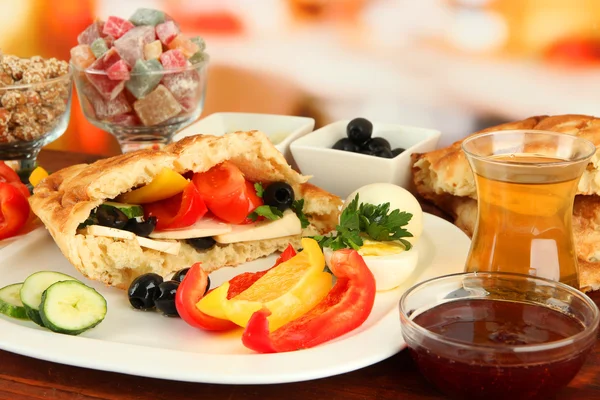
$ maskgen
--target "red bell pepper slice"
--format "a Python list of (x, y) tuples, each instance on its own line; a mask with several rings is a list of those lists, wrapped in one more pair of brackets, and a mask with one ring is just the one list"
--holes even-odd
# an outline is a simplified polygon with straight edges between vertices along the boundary
[(242, 336), (242, 342), (248, 348), (260, 353), (268, 353), (294, 351), (313, 347), (338, 337), (355, 329), (364, 323), (373, 308), (375, 297), (375, 279), (362, 258), (355, 250), (344, 249), (334, 252), (331, 259), (331, 269), (337, 280), (334, 286), (326, 297), (309, 312), (270, 333), (267, 317), (271, 314), (268, 310), (264, 309), (253, 314)]
[(30, 197), (30, 192), (26, 185), (22, 183), (18, 174), (3, 161), (0, 161), (0, 182), (8, 183), (17, 188), (24, 196), (26, 198)]
[(0, 182), (0, 239), (4, 239), (13, 236), (18, 233), (21, 228), (25, 225), (28, 220), (30, 213), (30, 207), (27, 199), (19, 188), (10, 183)]
[[(213, 317), (202, 312), (195, 306), (205, 294), (208, 278), (206, 273), (201, 267), (201, 263), (195, 263), (190, 269), (177, 289), (175, 302), (177, 310), (181, 318), (190, 325), (202, 329), (212, 331), (223, 331), (239, 327), (231, 321)], [(269, 270), (253, 273), (244, 273), (237, 276), (230, 280), (230, 287), (228, 291), (228, 298), (234, 297), (248, 288)], [(280, 256), (272, 268), (292, 258), (296, 253), (293, 246), (289, 245), (286, 249)]]
[(183, 228), (192, 225), (206, 214), (207, 208), (196, 187), (192, 182), (185, 187), (182, 193), (164, 200), (146, 204), (144, 210), (146, 217), (155, 216), (157, 219), (156, 229), (159, 230)]
[(208, 276), (202, 268), (200, 263), (195, 263), (187, 273), (177, 290), (175, 300), (176, 308), (181, 318), (190, 325), (202, 329), (212, 331), (220, 331), (233, 329), (238, 326), (231, 321), (212, 317), (202, 312), (195, 306), (205, 294), (208, 280)]

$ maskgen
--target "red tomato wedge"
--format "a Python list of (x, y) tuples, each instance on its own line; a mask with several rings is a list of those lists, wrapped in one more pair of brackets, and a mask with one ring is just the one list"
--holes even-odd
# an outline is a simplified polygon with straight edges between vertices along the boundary
[(23, 194), (17, 187), (10, 183), (0, 182), (0, 239), (4, 239), (13, 236), (18, 233), (28, 220), (30, 213), (30, 207), (26, 197)]
[(18, 174), (3, 161), (0, 161), (0, 182), (8, 183), (15, 187), (27, 198), (31, 195), (26, 185), (22, 183)]
[(228, 162), (224, 162), (203, 173), (196, 173), (192, 180), (206, 204), (209, 210), (218, 218), (226, 222), (234, 224), (242, 224), (246, 219), (251, 201), (247, 192), (247, 183), (242, 173), (237, 166)]
[[(190, 325), (204, 330), (215, 331), (223, 331), (239, 327), (231, 321), (213, 317), (201, 312), (195, 305), (205, 296), (207, 281), (207, 274), (202, 270), (200, 262), (192, 266), (179, 286), (176, 293), (176, 307), (178, 312), (182, 319)], [(228, 292), (228, 298), (234, 297), (248, 288), (269, 270), (253, 273), (244, 273), (237, 276), (230, 280), (230, 286)], [(277, 260), (273, 268), (293, 257), (296, 253), (293, 246), (289, 245)]]
[[(248, 199), (249, 205), (248, 209), (247, 214), (248, 215), (254, 211), (258, 207), (264, 205), (263, 199), (256, 194), (256, 190), (253, 183), (246, 181), (245, 192)], [(256, 222), (249, 218), (244, 219), (244, 224)], [(259, 216), (256, 221), (265, 219)]]
[(355, 250), (343, 249), (333, 253), (331, 260), (331, 268), (333, 273), (337, 278), (336, 283), (327, 296), (309, 312), (270, 333), (267, 317), (271, 314), (269, 310), (264, 309), (258, 311), (253, 314), (242, 336), (242, 342), (248, 348), (261, 353), (284, 352), (310, 348), (336, 338), (355, 329), (364, 323), (373, 308), (375, 297), (375, 279), (361, 256)]
[(146, 217), (155, 216), (157, 220), (156, 230), (160, 230), (184, 228), (192, 225), (206, 214), (207, 208), (195, 185), (191, 183), (184, 188), (183, 192), (168, 199), (146, 204), (144, 210)]

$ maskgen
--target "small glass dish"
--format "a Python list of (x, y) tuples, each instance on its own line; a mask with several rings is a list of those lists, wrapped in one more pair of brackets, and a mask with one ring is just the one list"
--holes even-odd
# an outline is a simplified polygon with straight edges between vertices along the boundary
[(71, 81), (71, 72), (61, 76), (33, 83), (8, 85), (0, 87), (0, 101), (2, 105), (0, 109), (0, 160), (14, 162), (14, 169), (23, 176), (27, 176), (36, 165), (37, 156), (42, 147), (55, 140), (65, 132), (69, 123), (70, 116), (72, 88)]
[[(191, 123), (199, 117), (203, 108), (206, 90), (206, 75), (209, 58), (207, 54), (203, 61), (185, 67), (142, 73), (131, 73), (129, 79), (122, 81), (111, 80), (106, 71), (80, 68), (71, 63), (74, 73), (74, 78), (81, 106), (85, 116), (92, 124), (114, 135), (120, 144), (123, 153), (145, 148), (157, 149), (171, 142), (174, 134)], [(143, 85), (152, 81), (153, 89), (148, 93), (137, 98), (128, 90), (128, 85), (132, 85), (137, 81)], [(105, 95), (100, 94), (99, 87), (108, 87)]]
[(460, 399), (548, 399), (569, 383), (581, 368), (596, 341), (599, 319), (598, 307), (587, 295), (565, 284), (541, 278), (518, 274), (491, 272), (449, 274), (420, 283), (405, 292), (400, 301), (400, 315), (403, 336), (416, 363), (424, 376), (446, 395)]

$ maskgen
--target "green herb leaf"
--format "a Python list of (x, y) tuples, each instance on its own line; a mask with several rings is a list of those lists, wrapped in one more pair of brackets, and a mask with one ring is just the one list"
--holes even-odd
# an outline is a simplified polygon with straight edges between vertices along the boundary
[(256, 221), (259, 216), (262, 216), (270, 220), (276, 220), (282, 218), (284, 214), (280, 210), (272, 206), (264, 205), (258, 207), (251, 213), (247, 216), (253, 221)]
[(303, 209), (304, 203), (304, 199), (300, 199), (292, 202), (291, 209), (294, 211), (301, 222), (301, 226), (303, 230), (304, 229), (310, 225), (310, 223), (306, 215), (304, 214)]
[(261, 183), (259, 182), (258, 182), (254, 184), (254, 186), (255, 190), (258, 197), (262, 198), (264, 193), (264, 189)]

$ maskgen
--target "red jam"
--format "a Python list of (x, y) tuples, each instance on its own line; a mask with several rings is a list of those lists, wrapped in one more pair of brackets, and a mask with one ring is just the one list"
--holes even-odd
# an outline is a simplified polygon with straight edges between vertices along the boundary
[[(591, 348), (579, 348), (575, 343), (557, 350), (538, 351), (536, 362), (532, 364), (531, 351), (521, 353), (508, 351), (506, 346), (525, 345), (539, 345), (567, 338), (584, 330), (583, 325), (573, 317), (558, 311), (539, 305), (516, 302), (478, 299), (474, 300), (459, 300), (439, 305), (417, 316), (413, 322), (449, 339), (470, 344), (490, 346), (493, 351), (485, 353), (434, 342), (426, 338), (411, 349), (412, 355), (424, 375), (441, 390), (452, 397), (460, 399), (526, 399), (549, 398), (559, 389), (567, 385), (578, 372)], [(546, 361), (540, 363), (540, 352)], [(559, 357), (557, 351), (561, 351), (563, 355)]]

